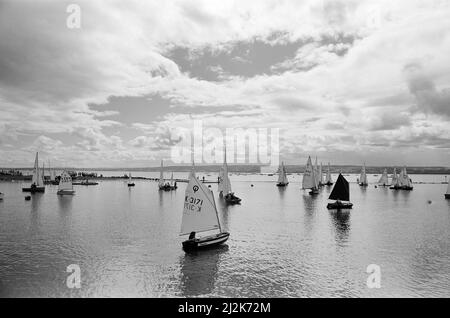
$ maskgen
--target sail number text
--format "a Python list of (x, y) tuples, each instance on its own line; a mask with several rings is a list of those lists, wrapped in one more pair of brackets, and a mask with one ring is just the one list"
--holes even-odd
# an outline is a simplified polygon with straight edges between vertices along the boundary
[(191, 211), (197, 212), (201, 212), (201, 208), (203, 203), (203, 200), (201, 199), (195, 198), (191, 196), (185, 196), (185, 199), (184, 208)]

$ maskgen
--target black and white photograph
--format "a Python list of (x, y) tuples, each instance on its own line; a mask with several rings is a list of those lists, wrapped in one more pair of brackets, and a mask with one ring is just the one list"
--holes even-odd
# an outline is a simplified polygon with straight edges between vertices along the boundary
[[(81, 0), (0, 0), (0, 298), (151, 298), (176, 299), (167, 312), (208, 315), (240, 312), (277, 313), (276, 299), (333, 298), (450, 298), (450, 0)], [(209, 305), (216, 298), (224, 301)]]

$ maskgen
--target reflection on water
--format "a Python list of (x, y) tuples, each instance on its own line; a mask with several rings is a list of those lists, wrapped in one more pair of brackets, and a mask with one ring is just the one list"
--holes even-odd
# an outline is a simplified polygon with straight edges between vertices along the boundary
[(351, 210), (347, 209), (348, 210), (335, 211), (337, 210), (330, 210), (329, 215), (335, 231), (335, 239), (337, 244), (341, 246), (347, 244), (350, 230), (350, 220)]
[(182, 295), (187, 297), (205, 295), (212, 293), (214, 289), (220, 262), (221, 256), (228, 252), (228, 245), (224, 244), (216, 248), (208, 249), (200, 251), (187, 253), (181, 257), (180, 265), (181, 275), (181, 287)]

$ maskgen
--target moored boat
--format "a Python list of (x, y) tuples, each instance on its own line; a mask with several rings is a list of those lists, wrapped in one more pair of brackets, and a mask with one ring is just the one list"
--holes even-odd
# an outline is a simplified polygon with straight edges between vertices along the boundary
[(338, 178), (330, 195), (328, 200), (335, 200), (335, 202), (329, 203), (328, 202), (327, 209), (334, 209), (338, 210), (347, 209), (351, 209), (354, 205), (348, 201), (350, 201), (350, 196), (349, 185), (348, 181), (344, 178), (342, 174), (339, 174)]
[[(183, 249), (187, 252), (193, 250), (203, 249), (216, 246), (222, 244), (229, 238), (230, 234), (222, 231), (217, 209), (212, 191), (209, 189), (195, 177), (195, 172), (193, 168), (190, 174), (189, 179), (189, 183), (186, 189), (181, 228), (181, 235), (189, 235), (188, 240), (182, 242)], [(210, 231), (219, 232), (202, 237), (196, 237), (196, 233), (212, 232)]]

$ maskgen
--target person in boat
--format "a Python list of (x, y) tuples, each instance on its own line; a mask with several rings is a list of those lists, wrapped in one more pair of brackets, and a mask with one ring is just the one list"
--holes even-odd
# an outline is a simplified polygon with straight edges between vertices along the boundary
[(196, 232), (194, 231), (192, 232), (191, 232), (189, 236), (189, 240), (191, 240), (195, 239)]

